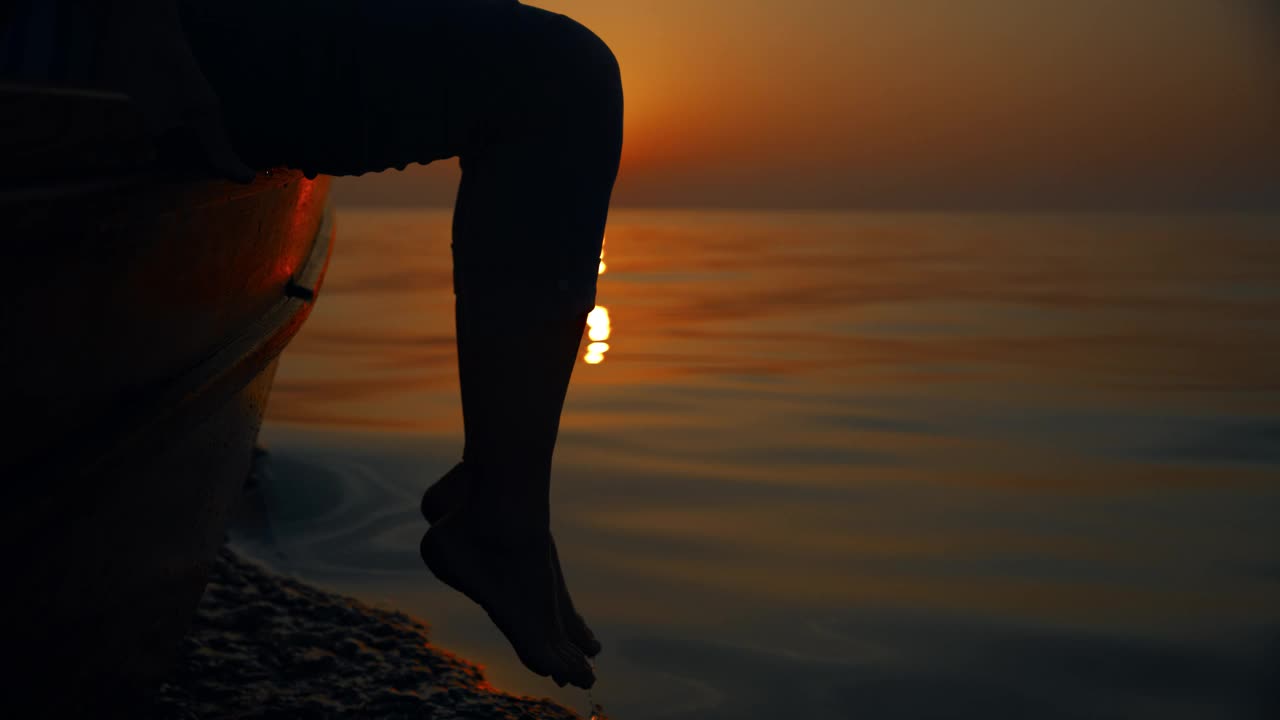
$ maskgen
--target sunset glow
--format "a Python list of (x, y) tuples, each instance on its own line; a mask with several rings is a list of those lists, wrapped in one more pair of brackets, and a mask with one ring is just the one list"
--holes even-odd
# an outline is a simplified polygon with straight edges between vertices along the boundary
[[(535, 4), (579, 20), (610, 44), (622, 67), (626, 96), (626, 139), (614, 206), (893, 208), (946, 207), (976, 208), (1223, 205), (1271, 203), (1280, 189), (1280, 16), (1271, 0), (1125, 0), (1119, 3), (1000, 0), (881, 2), (874, 0), (651, 0), (643, 4), (569, 0), (536, 0)], [(458, 179), (455, 162), (361, 184), (359, 201), (379, 204), (451, 203)]]
[(627, 137), (619, 193), (622, 202), (644, 205), (802, 205), (995, 203), (1082, 202), (1106, 195), (1153, 198), (1238, 188), (1240, 192), (1278, 186), (1280, 158), (1280, 39), (1275, 16), (1258, 0), (1126, 0), (1120, 3), (1005, 0), (882, 2), (871, 0), (654, 0), (641, 6), (580, 0), (543, 0), (539, 4), (577, 18), (609, 42), (621, 60), (627, 91)]

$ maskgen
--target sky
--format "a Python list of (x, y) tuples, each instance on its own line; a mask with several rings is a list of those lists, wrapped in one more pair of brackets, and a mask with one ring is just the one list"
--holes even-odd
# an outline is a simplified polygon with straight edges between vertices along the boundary
[[(623, 166), (615, 193), (616, 206), (931, 209), (1259, 207), (1280, 209), (1280, 11), (1273, 0), (598, 0), (538, 0), (530, 3), (574, 17), (610, 43), (622, 66), (627, 106)], [(348, 203), (450, 205), (459, 175), (455, 161), (340, 182), (338, 195)]]

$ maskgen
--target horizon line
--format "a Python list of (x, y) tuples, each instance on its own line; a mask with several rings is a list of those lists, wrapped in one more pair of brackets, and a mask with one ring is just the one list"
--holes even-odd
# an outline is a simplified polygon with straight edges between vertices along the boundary
[[(782, 205), (675, 204), (662, 205), (634, 204), (612, 204), (611, 210), (683, 212), (792, 213), (872, 213), (883, 214), (906, 213), (951, 214), (1223, 214), (1280, 215), (1280, 205), (1232, 205), (1220, 204), (1186, 205), (1139, 204), (1131, 205), (1008, 205), (904, 205), (814, 206)], [(453, 210), (454, 204), (350, 201), (339, 197), (334, 200), (336, 206), (375, 210)]]

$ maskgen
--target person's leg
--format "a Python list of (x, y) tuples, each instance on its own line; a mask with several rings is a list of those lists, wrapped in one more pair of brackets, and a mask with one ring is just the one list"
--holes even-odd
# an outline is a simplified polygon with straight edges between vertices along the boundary
[(593, 680), (582, 653), (598, 650), (593, 641), (566, 642), (564, 625), (581, 627), (578, 638), (590, 638), (568, 599), (549, 532), (550, 467), (560, 412), (587, 313), (592, 308), (600, 246), (621, 144), (621, 87), (616, 61), (601, 40), (569, 19), (506, 0), (378, 0), (374, 2), (312, 2), (303, 14), (287, 0), (183, 0), (193, 47), (220, 98), (239, 151), (259, 168), (279, 164), (332, 174), (355, 174), (459, 155), (464, 175), (455, 213), (454, 243), (459, 359), (466, 436), (467, 500), (424, 538), (422, 555), (434, 572), (484, 606), (531, 670), (583, 686)]
[[(546, 556), (556, 565), (550, 531), (549, 489), (551, 462), (562, 405), (594, 294), (606, 214), (621, 147), (622, 97), (617, 65), (607, 47), (584, 28), (561, 16), (522, 6), (518, 31), (508, 39), (521, 68), (508, 74), (510, 84), (502, 96), (504, 121), (487, 129), (484, 140), (462, 152), (463, 178), (455, 211), (454, 246), (460, 380), (463, 393), (467, 490), (462, 506), (436, 525), (424, 540), (423, 554), (431, 568), (445, 575), (484, 574), (519, 578), (536, 566), (535, 557)], [(586, 652), (599, 651), (560, 585), (561, 575), (543, 576), (521, 578), (520, 584), (551, 583), (557, 608), (546, 609), (528, 601), (518, 610), (521, 614), (554, 612)], [(501, 548), (487, 571), (467, 545)], [(540, 624), (524, 618), (520, 623), (533, 628)]]
[[(436, 524), (462, 505), (466, 497), (471, 473), (465, 463), (459, 462), (425, 491), (421, 499), (420, 510), (423, 517), (431, 524)], [(551, 552), (557, 584), (557, 600), (560, 618), (568, 640), (589, 657), (593, 658), (602, 652), (602, 646), (574, 605), (560, 563), (554, 540), (551, 544)]]

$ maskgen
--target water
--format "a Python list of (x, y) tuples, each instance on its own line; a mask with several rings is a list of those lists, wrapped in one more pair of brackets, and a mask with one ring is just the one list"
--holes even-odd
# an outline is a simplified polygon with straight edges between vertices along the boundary
[[(1243, 718), (1279, 716), (1280, 592), (1280, 217), (1017, 216), (617, 211), (610, 221), (599, 300), (608, 315), (608, 346), (578, 366), (561, 433), (553, 501), (557, 538), (575, 598), (605, 644), (596, 696), (615, 718)], [(283, 568), (342, 592), (404, 609), (433, 623), (433, 640), (485, 665), (495, 686), (585, 707), (583, 695), (526, 673), (481, 611), (431, 578), (417, 558), (420, 490), (455, 463), (461, 446), (453, 348), (447, 212), (345, 210), (339, 214), (339, 240), (318, 308), (281, 363), (264, 436), (276, 459), (268, 493), (273, 527), (251, 541)]]

